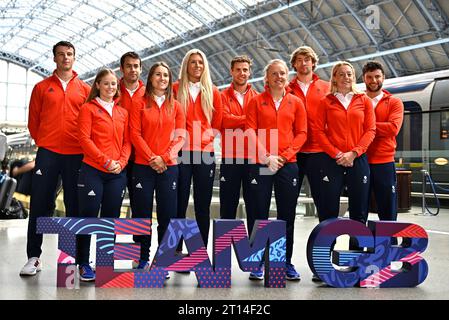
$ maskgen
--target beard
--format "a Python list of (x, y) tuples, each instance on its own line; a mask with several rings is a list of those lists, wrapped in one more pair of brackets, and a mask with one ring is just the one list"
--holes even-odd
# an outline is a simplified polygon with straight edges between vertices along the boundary
[(312, 69), (310, 68), (305, 68), (305, 69), (297, 71), (297, 73), (303, 76), (310, 75), (312, 73)]
[(378, 85), (373, 89), (371, 89), (373, 88), (369, 85), (366, 86), (367, 91), (374, 92), (380, 91), (382, 89), (383, 85), (383, 83), (381, 83)]

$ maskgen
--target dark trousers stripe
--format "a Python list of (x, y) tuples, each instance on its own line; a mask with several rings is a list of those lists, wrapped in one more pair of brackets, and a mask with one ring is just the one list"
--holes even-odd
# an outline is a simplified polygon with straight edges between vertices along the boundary
[(370, 177), (370, 171), (366, 156), (364, 154), (354, 160), (353, 167), (344, 167), (336, 164), (336, 160), (326, 155), (323, 164), (321, 175), (321, 182), (320, 186), (321, 190), (319, 208), (320, 206), (319, 218), (320, 222), (332, 218), (338, 217), (340, 202), (340, 197), (344, 187), (346, 187), (349, 201), (349, 210), (350, 218), (354, 220), (366, 223), (368, 214), (368, 204)]
[[(176, 218), (177, 208), (178, 176), (178, 166), (176, 165), (167, 167), (167, 170), (160, 174), (158, 173), (149, 166), (135, 164), (133, 174), (135, 207), (132, 218), (152, 218), (153, 206), (153, 196), (156, 192), (157, 214), (157, 219), (158, 225), (157, 229), (158, 235), (158, 243), (161, 243), (163, 237), (172, 218)], [(151, 236), (134, 236), (133, 239), (141, 244), (140, 252), (140, 260), (149, 261), (149, 252), (151, 244)]]
[(397, 201), (396, 188), (397, 190), (396, 174), (394, 162), (378, 164), (370, 164), (371, 183), (370, 187), (374, 194), (377, 206), (378, 214), (380, 220), (393, 221), (397, 221)]
[(78, 175), (82, 159), (82, 155), (65, 155), (53, 152), (44, 148), (39, 148), (36, 155), (35, 166), (33, 170), (30, 204), (30, 214), (28, 223), (27, 240), (27, 254), (28, 258), (35, 257), (40, 257), (42, 252), (41, 247), (43, 238), (42, 234), (36, 234), (36, 222), (38, 217), (50, 217), (54, 214), (56, 194), (59, 179), (62, 179), (62, 184), (64, 192), (64, 197), (65, 213), (67, 217), (78, 217), (79, 212), (77, 192), (77, 185)]
[(244, 199), (247, 218), (247, 224), (254, 225), (254, 210), (251, 209), (251, 201), (249, 201), (250, 196), (249, 187), (249, 165), (247, 159), (231, 159), (232, 161), (228, 159), (223, 159), (220, 168), (220, 215), (221, 219), (235, 219), (236, 217), (241, 191)]
[[(78, 183), (78, 192), (80, 211), (80, 217), (97, 217), (99, 213), (101, 218), (119, 218), (122, 203), (126, 186), (126, 169), (119, 174), (106, 173), (83, 163), (81, 166)], [(77, 237), (77, 255), (76, 260), (77, 264), (88, 263), (90, 250), (90, 235), (81, 235)]]
[[(179, 166), (178, 203), (177, 218), (185, 218), (188, 206), (191, 184), (193, 184), (193, 194), (195, 217), (204, 243), (207, 247), (210, 222), (210, 209), (215, 171), (214, 153), (192, 152), (182, 152), (180, 156)], [(180, 250), (182, 246), (177, 247)]]
[[(298, 174), (298, 168), (296, 163), (287, 163), (279, 170), (275, 174), (271, 173), (266, 166), (258, 164), (250, 165), (250, 187), (251, 197), (250, 197), (255, 214), (255, 219), (266, 220), (269, 216), (269, 212), (273, 187), (274, 187), (275, 198), (277, 210), (277, 219), (286, 221), (286, 259), (289, 264), (292, 257), (294, 238), (294, 223), (296, 215), (296, 208), (299, 191)], [(248, 224), (248, 230), (250, 234), (252, 233), (253, 225)]]
[(310, 186), (311, 195), (313, 199), (316, 208), (318, 213), (320, 211), (319, 206), (320, 187), (322, 162), (326, 154), (324, 153), (298, 153), (297, 157), (299, 184), (300, 189), (304, 179), (306, 175)]

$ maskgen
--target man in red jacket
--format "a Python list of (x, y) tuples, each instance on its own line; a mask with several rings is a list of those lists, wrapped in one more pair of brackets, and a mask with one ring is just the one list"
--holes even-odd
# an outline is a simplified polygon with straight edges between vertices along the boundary
[(77, 120), (80, 107), (85, 101), (90, 91), (90, 87), (78, 78), (76, 72), (72, 70), (75, 59), (75, 48), (70, 42), (62, 41), (54, 45), (53, 52), (56, 69), (51, 76), (36, 84), (32, 92), (29, 108), (28, 128), (31, 136), (39, 148), (37, 152), (33, 174), (31, 191), (30, 212), (27, 239), (27, 251), (28, 261), (20, 271), (20, 275), (35, 275), (42, 267), (40, 258), (42, 241), (42, 234), (36, 234), (36, 221), (38, 217), (52, 216), (55, 205), (56, 190), (59, 176), (61, 176), (64, 193), (65, 212), (67, 217), (78, 217), (77, 183), (79, 171), (83, 155), (77, 136), (78, 128)]
[(403, 120), (404, 106), (400, 99), (393, 96), (385, 90), (382, 90), (383, 83), (385, 78), (383, 66), (379, 62), (371, 61), (365, 64), (362, 69), (364, 82), (366, 86), (366, 94), (372, 101), (376, 119), (376, 134), (374, 139), (367, 151), (368, 162), (370, 167), (370, 187), (373, 191), (377, 206), (379, 220), (395, 221), (397, 217), (396, 176), (394, 158), (396, 146), (396, 138), (401, 128)]
[[(145, 86), (143, 82), (140, 78), (142, 72), (141, 59), (139, 55), (135, 52), (128, 52), (123, 54), (120, 60), (120, 70), (124, 76), (120, 80), (120, 105), (125, 108), (130, 115), (133, 107), (141, 104), (138, 100), (142, 100), (145, 93)], [(134, 187), (132, 179), (135, 156), (135, 148), (132, 146), (130, 158), (126, 167), (128, 193), (132, 212), (136, 211), (134, 196)]]
[(246, 142), (244, 133), (246, 117), (245, 113), (250, 100), (258, 94), (251, 86), (248, 82), (251, 74), (251, 61), (246, 55), (234, 57), (231, 61), (230, 71), (232, 78), (232, 84), (221, 92), (223, 107), (223, 115), (221, 135), (222, 158), (222, 162), (220, 166), (220, 217), (223, 219), (235, 219), (237, 211), (240, 195), (240, 191), (242, 188), (247, 218), (247, 224), (250, 231), (254, 221), (254, 214), (251, 209), (251, 205), (249, 190), (248, 146)]
[(300, 98), (305, 106), (307, 114), (307, 128), (308, 126), (307, 140), (297, 155), (297, 161), (299, 173), (299, 178), (298, 183), (299, 189), (306, 174), (310, 186), (311, 194), (318, 213), (318, 217), (322, 216), (319, 206), (320, 182), (322, 177), (320, 173), (322, 160), (325, 155), (324, 151), (317, 140), (316, 133), (313, 129), (313, 124), (315, 120), (320, 100), (329, 92), (330, 86), (329, 82), (322, 80), (314, 73), (319, 59), (316, 53), (311, 47), (305, 46), (301, 46), (292, 53), (290, 61), (291, 65), (296, 71), (296, 75), (289, 83), (288, 88), (292, 94)]

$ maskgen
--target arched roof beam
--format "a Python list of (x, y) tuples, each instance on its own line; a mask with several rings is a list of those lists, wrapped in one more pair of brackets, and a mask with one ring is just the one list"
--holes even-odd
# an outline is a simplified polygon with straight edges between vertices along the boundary
[[(124, 32), (118, 37), (113, 35), (104, 28), (110, 26), (114, 21), (114, 19), (118, 19), (121, 17), (120, 13), (125, 14), (129, 14), (129, 12), (124, 10), (123, 7), (117, 7), (111, 12), (107, 12), (103, 9), (97, 6), (93, 3), (88, 4), (93, 8), (94, 8), (105, 15), (94, 22), (94, 23), (84, 29), (90, 29), (90, 27), (94, 27), (95, 30), (101, 30), (104, 32), (111, 34), (112, 38), (104, 42), (94, 49), (81, 55), (82, 56), (92, 53), (99, 47), (104, 47), (109, 44), (112, 43), (113, 39), (119, 38), (123, 44), (125, 46), (129, 47), (129, 44), (125, 43), (121, 39), (128, 34), (130, 30), (134, 30), (134, 27), (127, 23), (125, 19), (120, 19), (120, 22), (129, 27), (128, 31)], [(80, 32), (70, 37), (71, 40), (74, 40), (78, 38), (84, 38), (86, 35)], [(115, 18), (110, 20), (112, 21), (105, 25), (100, 29), (98, 25), (105, 20), (111, 17)], [(154, 43), (152, 39), (150, 39), (146, 34), (140, 34), (145, 38), (151, 43)], [(99, 61), (99, 66), (103, 63)], [(99, 60), (93, 58), (97, 61)], [(37, 62), (40, 64), (40, 61)]]
[[(413, 35), (414, 38), (418, 38), (419, 40), (419, 36), (416, 32), (415, 34), (415, 29), (414, 25), (410, 22), (406, 14), (407, 12), (411, 7), (414, 3), (413, 1), (410, 1), (409, 5), (407, 6), (405, 10), (402, 11), (398, 4), (394, 2), (393, 3), (397, 10), (403, 14), (405, 20), (409, 26), (413, 31), (411, 35)], [(417, 61), (419, 61), (419, 60), (414, 51), (411, 51), (410, 54), (411, 54), (413, 58), (413, 62), (415, 63), (416, 67), (416, 68), (420, 68), (420, 66)], [(393, 42), (397, 41), (397, 38), (396, 38), (392, 40), (394, 41)], [(432, 58), (430, 58), (432, 63), (434, 64), (432, 60)]]
[[(427, 42), (417, 44), (403, 47), (394, 49), (377, 52), (356, 57), (351, 58), (347, 59), (352, 62), (362, 61), (372, 59), (374, 58), (387, 56), (393, 54), (414, 50), (431, 46), (436, 45), (440, 45), (444, 44), (449, 43), (449, 37), (445, 38)], [(324, 64), (319, 64), (316, 69), (320, 69), (332, 67), (336, 61), (332, 61)], [(263, 80), (263, 77), (258, 77), (247, 81), (251, 83)], [(292, 71), (289, 73), (294, 74), (294, 72)]]
[[(185, 47), (217, 35), (239, 27), (254, 21), (256, 21), (265, 17), (287, 9), (289, 7), (295, 6), (310, 1), (308, 0), (298, 0), (291, 3), (288, 7), (287, 5), (281, 6), (275, 9), (265, 12), (261, 14), (248, 19), (244, 21), (240, 22), (234, 24), (217, 30), (178, 45), (173, 46), (169, 48), (142, 58), (142, 61), (148, 60), (179, 49)], [(87, 81), (91, 80), (91, 78), (87, 78), (89, 79), (84, 79)], [(118, 70), (117, 67), (114, 71)]]
[(379, 45), (373, 34), (372, 34), (363, 22), (355, 11), (347, 4), (346, 0), (341, 0), (346, 9), (350, 12), (353, 17), (357, 22), (368, 37), (371, 41), (376, 47), (377, 48), (379, 48)]
[[(55, 17), (51, 24), (50, 24), (43, 30), (39, 33), (46, 34), (48, 34), (48, 30), (49, 31), (53, 29), (57, 29), (56, 26), (58, 26), (61, 21), (63, 21), (65, 16), (72, 16), (75, 11), (79, 9), (79, 7), (83, 5), (83, 3), (79, 2), (77, 5), (64, 16), (62, 18), (59, 14), (59, 17)], [(31, 38), (29, 41), (25, 43), (19, 48), (16, 50), (18, 51), (32, 41)]]
[[(321, 44), (318, 40), (304, 23), (292, 12), (293, 13), (289, 16), (292, 17), (297, 23), (301, 24), (300, 25), (310, 38), (312, 39), (313, 43), (317, 45), (321, 52), (326, 56), (328, 56), (328, 52), (327, 51)], [(288, 10), (292, 10), (293, 11), (290, 7)], [(311, 45), (312, 47), (314, 46), (312, 45)]]
[[(323, 28), (318, 24), (313, 24), (312, 21), (317, 21), (315, 20), (321, 21), (321, 19), (317, 19), (317, 16), (322, 14), (319, 10), (323, 2), (322, 0), (316, 7), (317, 7), (316, 14), (314, 15), (307, 10), (302, 10), (302, 14), (303, 12), (307, 17), (309, 22), (307, 26), (308, 30), (310, 30), (315, 29), (321, 36), (321, 38), (319, 42), (325, 42), (328, 46), (330, 48), (335, 52), (337, 49), (335, 45), (331, 40), (330, 42), (328, 37), (323, 30)], [(327, 50), (326, 58), (329, 59), (330, 54)]]
[(45, 4), (53, 2), (54, 4), (55, 0), (50, 1), (46, 0), (42, 0), (42, 1), (35, 3), (35, 4), (29, 12), (12, 27), (1, 36), (0, 41), (0, 42), (3, 46), (6, 42), (5, 38), (17, 28), (19, 28), (24, 25), (27, 21), (29, 21), (33, 20), (33, 15), (37, 12), (43, 12), (46, 8)]
[(441, 30), (440, 26), (438, 24), (435, 19), (434, 20), (432, 13), (431, 15), (427, 8), (422, 1), (415, 1), (417, 0), (413, 1), (420, 9), (423, 13), (424, 15), (433, 27), (438, 33), (439, 37), (440, 36)]
[[(18, 55), (3, 51), (0, 50), (0, 59), (3, 60), (22, 66), (28, 70), (26, 71), (28, 71), (32, 70), (29, 68), (33, 65), (33, 61), (30, 60)], [(32, 71), (34, 72), (44, 77), (50, 76), (49, 75), (53, 72), (44, 68), (37, 68)]]
[(144, 8), (139, 8), (139, 10), (149, 15), (164, 26), (179, 37), (183, 39), (183, 40), (187, 40), (187, 38), (181, 33), (177, 30), (170, 25), (172, 24), (166, 23), (164, 22), (165, 14), (165, 13), (159, 15), (155, 15), (153, 11), (149, 11), (142, 9)]

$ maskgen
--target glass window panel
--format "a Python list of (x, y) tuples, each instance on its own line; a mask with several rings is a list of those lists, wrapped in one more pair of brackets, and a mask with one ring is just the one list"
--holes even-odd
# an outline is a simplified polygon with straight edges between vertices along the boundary
[(0, 60), (0, 82), (6, 82), (7, 80), (7, 62), (3, 60)]
[(37, 59), (40, 55), (38, 52), (25, 48), (18, 50), (18, 54), (21, 56), (26, 57), (31, 60)]
[(26, 88), (26, 86), (24, 85), (15, 84), (9, 83), (7, 93), (7, 107), (14, 107), (25, 106)]
[(34, 87), (34, 86), (29, 85), (28, 87), (27, 85), (26, 100), (26, 105), (27, 109), (29, 107), (29, 103), (31, 98), (32, 91)]
[(21, 83), (25, 84), (26, 82), (26, 71), (23, 67), (10, 63), (9, 62), (8, 77), (8, 82), (11, 83)]
[(34, 86), (35, 84), (43, 79), (43, 77), (39, 75), (34, 72), (30, 71), (28, 71), (28, 85)]
[[(33, 19), (29, 20), (22, 30), (16, 30), (13, 39), (7, 39), (2, 48), (4, 51), (15, 52), (20, 48), (19, 54), (37, 63), (44, 68), (50, 70), (54, 69), (51, 52), (51, 45), (62, 39), (71, 38), (77, 48), (77, 54), (80, 58), (77, 71), (81, 74), (99, 66), (98, 58), (105, 65), (115, 61), (117, 55), (105, 54), (95, 54), (98, 49), (93, 52), (97, 59), (89, 58), (92, 53), (82, 54), (105, 44), (107, 51), (115, 44), (120, 46), (114, 48), (120, 55), (124, 49), (139, 51), (145, 48), (150, 47), (196, 28), (202, 27), (202, 23), (208, 23), (234, 13), (234, 10), (241, 10), (247, 7), (262, 2), (262, 0), (242, 0), (212, 1), (202, 0), (188, 1), (184, 0), (174, 1), (135, 1), (135, 5), (130, 1), (81, 1), (59, 0), (52, 5), (45, 8), (36, 6), (34, 1), (21, 0), (20, 5), (14, 9), (8, 9), (8, 16), (2, 23), (7, 26), (16, 26), (20, 21), (16, 17), (21, 17), (33, 7)], [(106, 28), (107, 32), (101, 32), (102, 28)], [(124, 41), (126, 45), (120, 45), (120, 41)], [(131, 49), (124, 48), (129, 43)], [(81, 62), (84, 58), (89, 62)], [(50, 52), (50, 57), (44, 56)], [(185, 9), (190, 6), (191, 11)], [(28, 41), (26, 47), (21, 48)]]
[(6, 110), (6, 120), (9, 121), (25, 121), (26, 118), (25, 113), (25, 108), (23, 107), (19, 108), (15, 107), (8, 107)]
[(6, 108), (0, 105), (0, 120), (2, 121), (6, 121)]
[(5, 83), (1, 83), (0, 81), (0, 106), (6, 106), (7, 90), (7, 84)]

